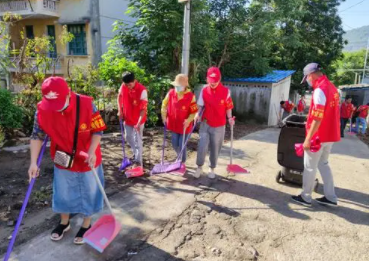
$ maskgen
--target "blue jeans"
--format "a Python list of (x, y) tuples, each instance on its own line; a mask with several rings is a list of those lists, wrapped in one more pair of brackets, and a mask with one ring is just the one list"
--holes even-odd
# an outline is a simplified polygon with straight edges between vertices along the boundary
[(356, 122), (356, 131), (359, 135), (360, 131), (360, 123), (362, 126), (362, 132), (360, 133), (365, 134), (367, 126), (367, 124), (366, 119), (359, 117), (357, 117)]
[[(171, 139), (172, 144), (173, 148), (176, 152), (178, 157), (182, 149), (182, 143), (183, 137), (184, 135), (172, 132)], [(185, 147), (183, 152), (182, 159), (182, 163), (185, 163), (186, 161), (186, 147)], [(186, 139), (188, 135), (185, 135), (185, 140)]]

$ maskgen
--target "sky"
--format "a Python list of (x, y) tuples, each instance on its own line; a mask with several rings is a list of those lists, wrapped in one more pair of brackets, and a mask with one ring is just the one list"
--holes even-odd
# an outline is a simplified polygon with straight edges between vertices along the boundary
[(369, 0), (347, 0), (341, 4), (339, 8), (339, 15), (341, 16), (344, 30), (346, 31), (361, 27), (367, 25), (369, 25)]

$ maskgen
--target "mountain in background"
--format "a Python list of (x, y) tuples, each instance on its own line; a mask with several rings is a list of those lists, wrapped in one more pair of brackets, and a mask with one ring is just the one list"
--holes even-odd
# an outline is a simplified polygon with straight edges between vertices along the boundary
[(346, 32), (344, 36), (344, 39), (348, 41), (348, 45), (345, 46), (344, 51), (351, 52), (357, 51), (362, 49), (366, 49), (369, 36), (369, 25), (365, 26), (351, 30)]

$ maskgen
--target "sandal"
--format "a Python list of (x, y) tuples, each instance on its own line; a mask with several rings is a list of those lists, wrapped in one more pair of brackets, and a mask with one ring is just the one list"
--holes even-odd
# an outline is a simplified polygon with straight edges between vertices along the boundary
[(84, 234), (91, 228), (91, 224), (88, 228), (81, 227), (77, 234), (76, 235), (74, 239), (74, 244), (79, 245), (83, 245), (85, 243), (84, 240), (80, 241), (77, 240), (80, 238), (84, 239), (83, 238)]
[[(71, 226), (69, 221), (67, 225), (60, 224), (53, 230), (51, 234), (50, 239), (54, 241), (58, 241), (62, 239), (64, 235), (64, 233), (68, 232), (70, 230)], [(57, 237), (53, 237), (53, 234), (57, 234), (59, 236)]]

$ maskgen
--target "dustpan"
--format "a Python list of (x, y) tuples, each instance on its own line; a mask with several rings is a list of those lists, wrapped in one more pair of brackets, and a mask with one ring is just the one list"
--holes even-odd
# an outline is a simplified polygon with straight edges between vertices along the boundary
[[(105, 202), (108, 207), (110, 214), (104, 215), (84, 234), (83, 238), (85, 243), (86, 243), (98, 251), (98, 252), (102, 253), (105, 249), (114, 239), (118, 234), (121, 229), (121, 225), (116, 219), (114, 215), (109, 201), (99, 178), (95, 168), (92, 165), (91, 169), (94, 175), (97, 182), (99, 188), (104, 198)], [(84, 152), (80, 152), (80, 155), (88, 159), (88, 154)]]
[[(150, 173), (151, 175), (158, 174), (171, 173), (174, 171), (180, 171), (178, 175), (184, 175), (185, 171), (185, 166), (183, 167), (184, 164), (181, 162), (182, 156), (184, 152), (185, 146), (186, 146), (191, 135), (197, 126), (194, 123), (194, 125), (190, 133), (187, 138), (182, 140), (182, 149), (174, 163), (164, 163), (163, 161), (164, 151), (163, 149), (162, 156), (162, 163), (160, 164), (155, 165), (151, 172)], [(184, 143), (183, 142), (185, 140), (186, 140)], [(183, 173), (183, 174), (180, 173), (184, 172)]]
[[(245, 169), (238, 165), (232, 163), (233, 159), (233, 125), (230, 126), (231, 130), (231, 140), (230, 157), (230, 163), (227, 167), (227, 172), (231, 174), (245, 174), (250, 173), (249, 171)], [(235, 117), (234, 118), (235, 120)]]
[(139, 143), (140, 151), (140, 159), (141, 165), (137, 167), (126, 171), (125, 174), (127, 178), (132, 178), (139, 177), (144, 175), (143, 162), (142, 158), (143, 150), (143, 144), (142, 138), (138, 130), (135, 131), (137, 131), (137, 135)]
[(151, 170), (150, 175), (164, 173), (168, 172), (167, 171), (168, 167), (170, 167), (170, 163), (164, 163), (164, 154), (166, 142), (166, 138), (167, 130), (166, 125), (164, 125), (163, 142), (162, 147), (161, 162), (158, 164), (154, 165), (153, 169)]
[(130, 160), (126, 157), (125, 148), (125, 144), (124, 131), (123, 124), (122, 120), (120, 120), (120, 124), (122, 140), (123, 159), (119, 169), (119, 171), (123, 171), (124, 170), (129, 166), (132, 164)]

